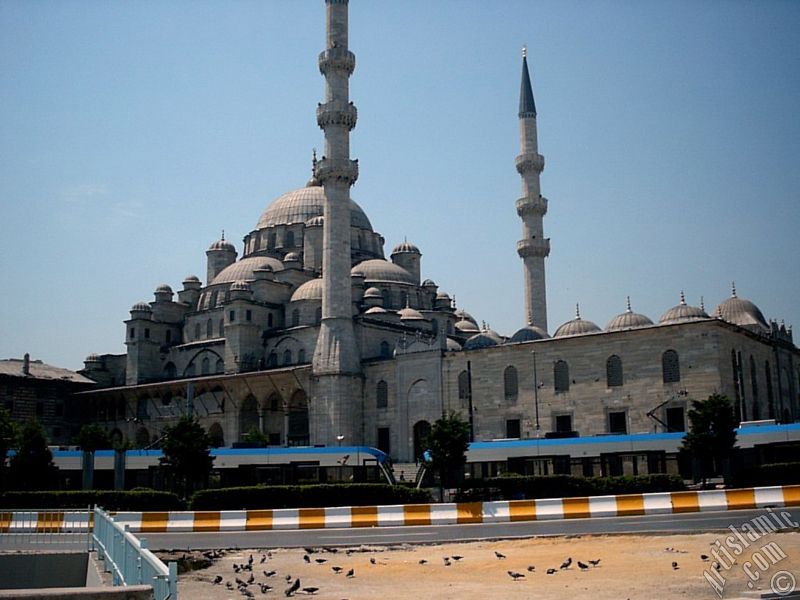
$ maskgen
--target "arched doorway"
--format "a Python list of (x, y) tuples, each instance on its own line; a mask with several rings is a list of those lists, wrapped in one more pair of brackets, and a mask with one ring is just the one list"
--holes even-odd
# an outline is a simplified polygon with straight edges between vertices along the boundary
[(223, 430), (219, 422), (214, 422), (209, 428), (208, 433), (210, 441), (212, 447), (216, 448), (221, 447), (225, 445), (224, 439), (224, 435)]
[(415, 423), (413, 427), (413, 434), (414, 456), (414, 460), (420, 460), (424, 451), (427, 450), (427, 440), (431, 430), (431, 426), (429, 422), (424, 420), (422, 420)]
[(306, 394), (303, 390), (298, 390), (292, 396), (289, 403), (287, 441), (287, 445), (292, 446), (297, 446), (308, 445), (310, 440), (309, 432), (308, 401)]
[(135, 438), (136, 447), (140, 449), (146, 448), (150, 443), (150, 438), (148, 430), (143, 427), (141, 427), (136, 431)]
[(242, 441), (245, 435), (254, 429), (259, 430), (259, 422), (258, 405), (256, 400), (252, 395), (246, 397), (241, 406), (239, 417), (239, 440)]
[(276, 393), (272, 393), (267, 399), (262, 410), (263, 418), (263, 430), (267, 437), (268, 445), (280, 445), (284, 437), (283, 432), (285, 424), (285, 413), (282, 398)]

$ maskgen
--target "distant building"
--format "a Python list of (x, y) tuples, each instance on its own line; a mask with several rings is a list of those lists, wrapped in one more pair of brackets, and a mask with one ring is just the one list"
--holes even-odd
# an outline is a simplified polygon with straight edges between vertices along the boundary
[[(276, 445), (364, 444), (378, 447), (402, 462), (416, 459), (432, 423), (445, 411), (456, 410), (471, 422), (475, 439), (559, 436), (686, 430), (688, 401), (721, 392), (732, 399), (741, 420), (773, 419), (787, 423), (800, 418), (800, 356), (789, 327), (766, 321), (757, 306), (733, 293), (712, 311), (687, 304), (684, 297), (655, 321), (628, 308), (602, 328), (579, 315), (548, 333), (544, 264), (551, 245), (543, 230), (548, 201), (541, 195), (539, 177), (545, 166), (537, 143), (537, 114), (527, 63), (523, 55), (519, 113), (521, 148), (514, 165), (522, 181), (522, 196), (507, 203), (522, 219), (522, 236), (516, 250), (523, 262), (525, 321), (512, 336), (502, 336), (461, 308), (431, 279), (422, 277), (422, 251), (408, 240), (397, 243), (386, 260), (383, 238), (348, 192), (358, 175), (358, 163), (349, 157), (349, 133), (358, 118), (347, 84), (356, 64), (347, 42), (347, 1), (328, 0), (327, 44), (318, 61), (326, 82), (325, 102), (318, 105), (316, 118), (325, 135), (325, 155), (315, 160), (308, 185), (280, 196), (266, 208), (243, 241), (242, 254), (224, 236), (208, 247), (206, 281), (187, 275), (177, 295), (167, 283), (156, 287), (152, 301), (135, 303), (125, 324), (126, 355), (89, 355), (83, 372), (106, 387), (82, 395), (93, 418), (142, 447), (158, 439), (164, 427), (186, 412), (197, 416), (218, 445), (230, 445), (255, 428)], [(441, 244), (453, 244), (460, 232), (444, 233)]]
[(0, 360), (0, 405), (9, 412), (14, 421), (22, 425), (34, 417), (44, 426), (51, 445), (68, 445), (80, 429), (83, 418), (78, 404), (74, 401), (73, 394), (91, 389), (97, 386), (95, 382), (76, 372), (46, 364), (39, 360), (32, 360), (27, 353), (23, 359), (8, 359)]

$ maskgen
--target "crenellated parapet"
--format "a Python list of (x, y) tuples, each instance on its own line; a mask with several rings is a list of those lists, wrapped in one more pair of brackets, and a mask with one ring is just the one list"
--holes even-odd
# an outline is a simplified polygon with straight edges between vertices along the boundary
[(544, 216), (547, 212), (548, 200), (544, 197), (540, 195), (537, 197), (525, 197), (521, 198), (516, 201), (516, 208), (517, 214), (521, 217), (528, 215)]
[(332, 47), (321, 52), (319, 56), (319, 67), (320, 73), (324, 76), (333, 71), (340, 71), (344, 72), (349, 76), (353, 74), (356, 63), (355, 55), (345, 48)]
[(352, 102), (346, 102), (339, 100), (334, 100), (329, 102), (318, 104), (317, 111), (317, 122), (320, 128), (324, 130), (327, 126), (334, 125), (344, 126), (350, 131), (355, 127), (357, 119), (357, 110), (355, 106)]
[(333, 181), (346, 183), (351, 186), (358, 179), (358, 160), (342, 159), (333, 159), (325, 157), (317, 161), (314, 170), (314, 174), (317, 180), (323, 185), (327, 182)]
[(550, 238), (535, 239), (525, 239), (517, 242), (517, 253), (522, 258), (536, 257), (543, 258), (549, 256), (550, 250)]
[(533, 171), (539, 174), (544, 170), (545, 161), (543, 155), (536, 153), (524, 153), (517, 156), (515, 160), (516, 169), (520, 175)]

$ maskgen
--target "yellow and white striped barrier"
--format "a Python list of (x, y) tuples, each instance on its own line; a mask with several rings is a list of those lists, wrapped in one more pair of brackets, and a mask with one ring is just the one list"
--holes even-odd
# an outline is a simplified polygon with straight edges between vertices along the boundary
[[(800, 506), (800, 485), (723, 490), (689, 491), (607, 496), (508, 501), (405, 505), (223, 511), (141, 512), (118, 512), (113, 519), (135, 533), (208, 532), (438, 525), (505, 522), (682, 513), (759, 508), (769, 506), (781, 507)], [(4, 512), (0, 511), (0, 534), (25, 531), (58, 532), (87, 531), (91, 516), (85, 512)]]

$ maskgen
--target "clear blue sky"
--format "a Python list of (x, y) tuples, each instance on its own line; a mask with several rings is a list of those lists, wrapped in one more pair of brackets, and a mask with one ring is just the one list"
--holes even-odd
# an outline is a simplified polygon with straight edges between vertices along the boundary
[[(522, 189), (513, 161), (519, 149), (517, 112), (522, 44), (527, 44), (538, 113), (540, 150), (547, 160), (541, 188), (550, 201), (544, 228), (553, 248), (546, 265), (550, 332), (574, 315), (574, 307), (602, 327), (632, 299), (633, 309), (655, 319), (678, 302), (681, 289), (695, 306), (703, 295), (708, 312), (730, 294), (730, 281), (767, 316), (800, 326), (798, 248), (800, 217), (800, 2), (502, 1), (350, 1), (350, 44), (358, 59), (350, 94), (360, 112), (351, 151), (360, 160), (360, 178), (351, 193), (386, 239), (386, 254), (406, 237), (422, 249), (422, 274), (456, 297), (458, 305), (506, 336), (523, 325), (522, 266), (515, 250), (522, 226), (513, 206)], [(0, 6), (0, 230), (4, 244), (0, 264), (0, 359), (29, 354), (52, 364), (77, 370), (88, 353), (124, 352), (124, 320), (135, 301), (148, 300), (160, 282), (178, 289), (188, 273), (205, 279), (205, 250), (224, 230), (241, 253), (241, 240), (272, 200), (309, 179), (311, 148), (323, 146), (314, 111), (325, 90), (316, 59), (324, 44), (324, 3), (319, 1), (1, 1)]]

